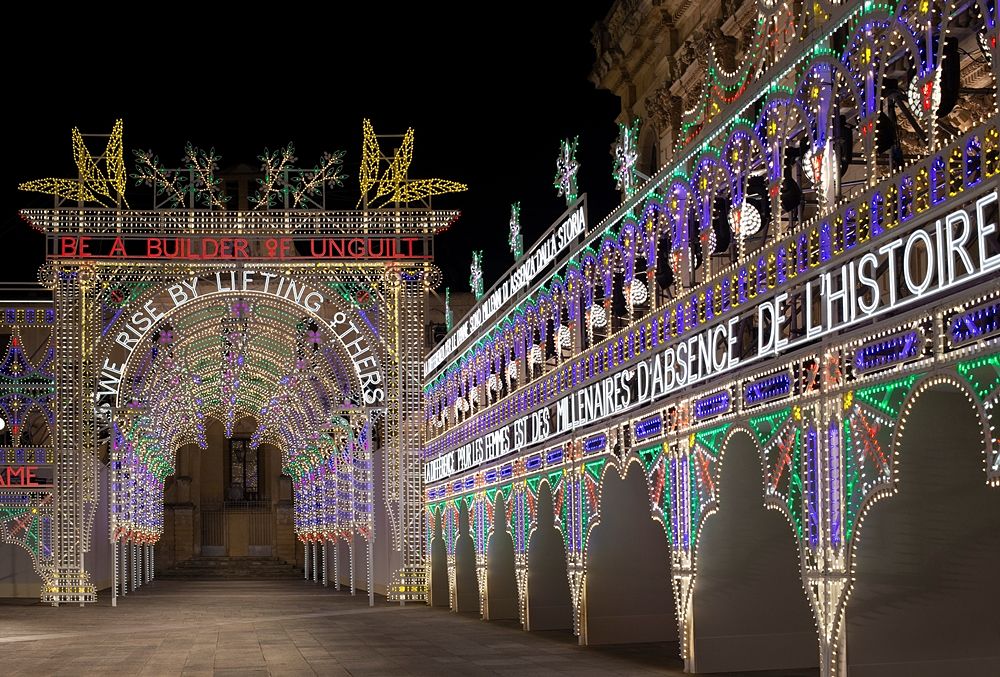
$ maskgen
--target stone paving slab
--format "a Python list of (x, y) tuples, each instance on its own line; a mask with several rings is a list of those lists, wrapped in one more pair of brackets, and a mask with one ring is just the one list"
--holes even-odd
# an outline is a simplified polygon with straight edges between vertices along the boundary
[[(369, 609), (365, 595), (354, 596), (302, 580), (156, 581), (120, 599), (116, 609), (104, 593), (96, 605), (55, 608), (22, 600), (0, 600), (0, 675), (161, 675), (170, 677), (341, 675), (357, 676), (497, 676), (525, 677), (571, 673), (575, 675), (683, 675), (676, 644), (666, 643), (593, 648), (579, 647), (569, 632), (526, 633), (511, 622), (486, 623), (477, 618), (419, 605), (400, 606), (377, 599), (375, 607)], [(787, 671), (753, 674), (792, 677), (815, 675), (816, 671)]]

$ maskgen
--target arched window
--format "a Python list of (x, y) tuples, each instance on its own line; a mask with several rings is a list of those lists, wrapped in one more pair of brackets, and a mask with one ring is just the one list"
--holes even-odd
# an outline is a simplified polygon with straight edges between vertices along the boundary
[(234, 438), (229, 440), (229, 482), (226, 494), (226, 501), (243, 500), (257, 500), (259, 496), (259, 448), (251, 448), (247, 438)]

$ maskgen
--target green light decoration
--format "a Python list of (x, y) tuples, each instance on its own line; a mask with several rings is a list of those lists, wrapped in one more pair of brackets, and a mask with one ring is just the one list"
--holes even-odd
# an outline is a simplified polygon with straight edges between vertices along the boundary
[(985, 400), (989, 394), (1000, 387), (1000, 353), (990, 355), (959, 363), (956, 370), (974, 389), (979, 398)]
[(327, 286), (339, 295), (342, 299), (353, 307), (368, 311), (373, 309), (377, 306), (378, 298), (369, 285), (353, 281), (339, 282), (330, 282)]
[(923, 374), (915, 374), (890, 382), (856, 390), (853, 398), (864, 403), (894, 419), (898, 419), (904, 402), (909, 394), (915, 382), (923, 376)]
[(222, 179), (216, 175), (221, 156), (216, 155), (214, 148), (207, 151), (196, 147), (189, 142), (185, 146), (183, 169), (166, 169), (152, 151), (134, 151), (136, 159), (136, 171), (132, 176), (137, 185), (145, 184), (166, 197), (167, 202), (176, 207), (185, 206), (187, 196), (192, 196), (191, 208), (200, 203), (207, 208), (224, 209), (229, 197), (225, 194)]
[(616, 188), (624, 193), (626, 199), (632, 196), (637, 189), (639, 176), (637, 171), (638, 155), (637, 143), (641, 124), (639, 118), (634, 118), (630, 126), (619, 122), (620, 134), (613, 148), (614, 166), (612, 174), (616, 181)]
[(655, 461), (658, 460), (662, 451), (662, 443), (640, 450), (636, 453), (640, 459), (647, 474), (649, 473)]
[(275, 151), (265, 150), (258, 158), (261, 162), (262, 177), (257, 179), (258, 191), (248, 199), (255, 210), (272, 208), (276, 206), (286, 208), (297, 208), (307, 206), (311, 198), (318, 195), (323, 187), (342, 187), (346, 176), (341, 169), (345, 152), (325, 153), (321, 156), (319, 163), (309, 170), (303, 170), (293, 166), (296, 161), (294, 145), (290, 143), (285, 147)]
[(509, 225), (509, 235), (508, 242), (516, 261), (523, 255), (523, 236), (520, 223), (520, 201), (511, 204), (511, 213)]
[(794, 432), (794, 441), (791, 451), (791, 457), (788, 466), (788, 479), (787, 494), (785, 502), (793, 521), (797, 536), (801, 541), (803, 532), (803, 501), (804, 485), (801, 474), (802, 462), (802, 446), (801, 429), (796, 428)]
[(470, 278), (469, 278), (471, 289), (474, 294), (478, 301), (484, 295), (483, 270), (482, 271), (483, 250), (473, 251), (472, 253), (472, 262), (470, 268)]
[(450, 288), (446, 288), (445, 293), (445, 304), (444, 315), (446, 330), (450, 331), (453, 325), (453, 312), (450, 303)]
[(556, 163), (556, 172), (553, 184), (557, 191), (557, 196), (564, 197), (567, 206), (573, 203), (578, 195), (577, 175), (580, 165), (576, 158), (579, 140), (578, 136), (571, 139), (563, 139), (560, 143), (560, 151)]
[(607, 461), (606, 457), (592, 461), (586, 462), (584, 466), (585, 471), (593, 477), (595, 481), (600, 481), (603, 468)]
[(696, 442), (708, 450), (712, 456), (717, 458), (721, 449), (722, 442), (731, 425), (727, 423), (716, 427), (704, 430), (695, 434), (695, 438)]
[(791, 416), (792, 412), (791, 408), (785, 408), (771, 413), (750, 418), (749, 423), (753, 432), (759, 443), (762, 447), (768, 446), (780, 429)]

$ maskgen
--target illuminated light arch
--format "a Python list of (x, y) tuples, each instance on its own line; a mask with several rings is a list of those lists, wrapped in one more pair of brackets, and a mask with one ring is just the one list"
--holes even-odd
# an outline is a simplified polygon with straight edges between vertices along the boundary
[[(454, 584), (452, 589), (453, 611), (463, 612), (472, 611), (461, 603), (473, 604), (473, 597), (475, 607), (481, 611), (481, 602), (479, 598), (479, 585), (476, 562), (476, 537), (473, 510), (475, 503), (475, 494), (469, 494), (455, 500), (455, 539), (453, 549), (453, 563), (449, 568), (449, 578)], [(468, 531), (462, 531), (463, 515), (468, 526)], [(466, 590), (463, 584), (472, 583), (472, 591)], [(460, 548), (464, 554), (459, 556)], [(463, 543), (470, 547), (465, 548)]]
[(647, 273), (655, 270), (657, 249), (660, 238), (666, 233), (666, 224), (664, 216), (664, 209), (661, 201), (656, 194), (652, 193), (647, 198), (639, 212), (638, 220), (640, 225), (641, 239), (645, 249), (642, 253), (642, 257), (645, 261), (647, 266)]
[[(357, 345), (363, 346), (358, 354), (368, 354), (375, 359), (375, 367), (380, 373), (379, 383), (385, 383), (381, 364), (385, 357), (379, 342), (365, 322), (353, 322), (355, 309), (345, 307), (335, 298), (330, 298), (332, 308), (326, 317), (311, 309), (281, 297), (248, 289), (243, 291), (221, 290), (201, 294), (196, 298), (163, 311), (159, 318), (140, 334), (134, 336), (133, 349), (129, 350), (121, 368), (122, 382), (126, 382), (142, 366), (139, 361), (147, 357), (149, 350), (155, 350), (156, 344), (150, 339), (169, 327), (172, 332), (179, 319), (187, 328), (198, 327), (199, 322), (218, 323), (220, 319), (218, 311), (225, 317), (228, 302), (244, 302), (248, 304), (246, 312), (250, 314), (249, 303), (260, 303), (263, 310), (273, 306), (272, 317), (262, 317), (260, 322), (275, 329), (286, 327), (294, 331), (295, 327), (282, 322), (281, 314), (296, 321), (311, 320), (320, 329), (324, 328), (333, 342), (342, 364), (351, 364), (355, 368), (350, 372), (351, 392), (342, 394), (355, 397), (356, 405), (377, 404), (381, 397), (367, 402), (362, 398), (362, 387), (358, 366), (346, 350), (344, 337), (348, 328)], [(129, 318), (123, 313), (118, 320), (107, 328), (105, 340), (99, 352), (110, 359), (110, 354), (117, 349), (114, 338), (122, 333), (120, 329)], [(164, 287), (149, 290), (129, 306), (136, 307), (152, 304), (165, 290), (177, 286), (172, 283)], [(270, 340), (259, 343), (258, 348), (279, 358), (278, 344)], [(138, 355), (135, 349), (140, 345), (151, 346)], [(126, 406), (127, 402), (115, 401), (118, 408)], [(246, 411), (246, 415), (256, 415), (260, 412)], [(207, 305), (211, 308), (206, 312), (201, 307)], [(202, 350), (210, 346), (202, 345)], [(195, 333), (203, 330), (196, 328)]]
[[(623, 480), (630, 470), (633, 464), (638, 464), (645, 477), (645, 469), (639, 457), (634, 454), (629, 454), (625, 459), (619, 459), (613, 455), (596, 459), (592, 463), (589, 469), (585, 463), (583, 473), (594, 477), (593, 470), (597, 469), (597, 478), (593, 485), (596, 489), (596, 493), (593, 499), (593, 504), (597, 509), (590, 515), (584, 536), (584, 543), (583, 552), (586, 553), (586, 545), (592, 532), (600, 523), (600, 507), (602, 502), (604, 485), (609, 472), (613, 469), (620, 480)], [(650, 518), (656, 520), (651, 513)]]
[[(447, 548), (444, 536), (444, 519), (445, 507), (443, 502), (427, 504), (427, 550), (428, 554), (427, 569), (427, 579), (429, 583), (428, 601), (431, 606), (448, 606), (449, 600), (447, 562)], [(444, 593), (439, 592), (443, 586)], [(440, 542), (440, 548), (435, 546)]]
[(731, 180), (730, 187), (731, 201), (735, 204), (742, 200), (748, 177), (751, 171), (760, 166), (765, 160), (764, 147), (758, 134), (758, 130), (754, 129), (747, 120), (739, 120), (731, 129), (725, 144), (720, 153), (720, 159), (726, 168)]
[(891, 436), (892, 471), (891, 479), (867, 493), (858, 513), (854, 530), (851, 535), (847, 560), (850, 577), (837, 599), (833, 611), (830, 644), (835, 660), (839, 660), (839, 641), (846, 629), (846, 613), (854, 587), (854, 581), (859, 572), (854, 571), (859, 545), (862, 539), (862, 526), (865, 519), (876, 505), (886, 499), (890, 499), (899, 493), (898, 467), (907, 461), (901, 458), (900, 448), (906, 438), (906, 423), (910, 413), (926, 392), (944, 387), (962, 396), (980, 424), (979, 442), (984, 458), (985, 485), (992, 487), (1000, 486), (1000, 482), (991, 478), (988, 463), (991, 440), (991, 426), (977, 395), (967, 382), (948, 369), (938, 369), (914, 378), (900, 408), (898, 423)]
[[(582, 525), (582, 542), (576, 566), (571, 566), (571, 581), (574, 588), (574, 626), (582, 644), (593, 642), (584, 623), (587, 612), (584, 601), (588, 607), (591, 602), (586, 588), (591, 580), (592, 538), (595, 531), (602, 523), (605, 515), (606, 485), (608, 478), (615, 478), (624, 485), (633, 472), (641, 476), (641, 484), (646, 490), (642, 502), (650, 521), (658, 527), (657, 531), (662, 534), (664, 551), (669, 555), (663, 561), (652, 563), (658, 567), (662, 567), (662, 575), (667, 587), (667, 594), (673, 596), (674, 592), (672, 584), (669, 557), (671, 546), (669, 535), (665, 533), (663, 519), (649, 504), (649, 478), (646, 465), (637, 453), (631, 452), (621, 458), (612, 454), (582, 463), (578, 471), (584, 481), (581, 505), (586, 515), (586, 523)], [(671, 634), (676, 628), (670, 627)], [(625, 490), (623, 485), (618, 491)]]
[[(501, 565), (505, 569), (509, 563), (513, 586), (513, 619), (523, 620), (522, 605), (522, 595), (518, 573), (518, 553), (514, 540), (513, 531), (511, 527), (513, 514), (513, 501), (509, 500), (510, 490), (506, 501), (501, 487), (494, 487), (479, 493), (477, 500), (482, 502), (485, 521), (485, 533), (483, 537), (483, 544), (482, 562), (477, 562), (477, 574), (480, 567), (484, 570), (480, 581), (481, 611), (484, 620), (493, 620), (511, 618), (491, 608), (490, 601), (490, 571)], [(493, 548), (495, 538), (510, 538), (510, 557), (508, 562), (497, 562), (496, 558), (500, 557)], [(497, 512), (502, 505), (504, 518), (500, 529), (496, 530)]]
[[(683, 657), (689, 669), (704, 669), (696, 663), (695, 632), (699, 625), (694, 610), (696, 588), (699, 577), (698, 565), (703, 556), (703, 536), (706, 526), (723, 511), (726, 500), (719, 489), (726, 459), (735, 445), (742, 445), (742, 449), (735, 453), (754, 458), (751, 462), (758, 470), (756, 481), (755, 502), (763, 514), (774, 510), (782, 515), (791, 535), (787, 556), (795, 558), (795, 580), (805, 622), (811, 622), (810, 632), (814, 642), (819, 642), (819, 628), (816, 609), (806, 581), (807, 545), (796, 525), (796, 521), (785, 501), (776, 500), (770, 489), (772, 470), (769, 466), (767, 447), (773, 446), (775, 438), (789, 427), (806, 428), (809, 423), (800, 416), (796, 417), (789, 411), (786, 419), (782, 409), (778, 411), (782, 419), (769, 430), (763, 444), (758, 425), (753, 420), (720, 426), (716, 435), (717, 453), (715, 466), (711, 473), (715, 483), (710, 499), (702, 504), (700, 518), (693, 536), (690, 560), (685, 568), (683, 584), (675, 583), (675, 589), (685, 590), (685, 599), (676, 601)], [(717, 666), (706, 670), (713, 671), (721, 669), (744, 669), (735, 667), (725, 668)], [(814, 644), (810, 642), (810, 657), (814, 659)], [(729, 480), (739, 479), (730, 474)], [(782, 532), (782, 541), (788, 537)], [(768, 551), (768, 557), (777, 553)]]
[[(357, 506), (371, 506), (370, 488), (368, 497), (352, 495), (351, 505), (339, 506), (335, 515), (319, 515), (307, 521), (298, 518), (301, 511), (314, 511), (313, 496), (325, 488), (327, 474), (343, 471), (335, 466), (346, 462), (350, 476), (355, 475), (355, 450), (340, 458), (347, 448), (330, 437), (336, 429), (335, 419), (344, 408), (349, 416), (357, 406), (348, 398), (363, 401), (358, 377), (347, 387), (331, 372), (332, 364), (315, 372), (321, 328), (330, 324), (314, 312), (316, 343), (312, 361), (295, 356), (295, 342), (302, 343), (302, 330), (297, 340), (294, 325), (311, 316), (306, 309), (281, 297), (229, 290), (205, 295), (167, 311), (138, 340), (121, 370), (128, 397), (127, 408), (135, 403), (174, 398), (169, 392), (183, 392), (186, 398), (207, 404), (199, 406), (194, 416), (183, 416), (184, 412), (155, 411), (141, 417), (132, 428), (123, 431), (127, 438), (116, 439), (115, 449), (127, 458), (132, 447), (149, 438), (163, 461), (144, 460), (172, 473), (175, 450), (190, 441), (204, 446), (204, 427), (198, 435), (190, 433), (191, 426), (202, 426), (209, 416), (223, 422), (250, 417), (259, 425), (252, 439), (254, 446), (265, 440), (281, 449), (283, 468), (293, 479), (296, 491), (296, 532), (301, 540), (316, 541), (321, 531), (323, 540), (335, 540), (345, 528), (370, 540), (372, 526), (359, 522)], [(276, 341), (259, 341), (239, 355), (247, 360), (228, 404), (212, 398), (214, 389), (226, 386), (221, 374), (230, 369), (219, 362), (219, 340), (206, 341), (202, 335), (217, 336), (220, 317), (226, 318), (229, 307), (240, 305), (245, 319), (263, 317), (264, 327), (293, 340), (282, 346)], [(149, 354), (165, 355), (170, 350), (168, 360), (193, 362), (200, 374), (176, 374), (167, 387), (167, 395), (147, 392), (159, 384), (134, 377), (134, 372), (147, 363)], [(145, 541), (156, 535), (115, 519), (114, 538)], [(351, 359), (341, 343), (332, 355), (326, 351), (317, 359), (346, 365)], [(276, 408), (281, 401), (288, 409), (276, 422), (278, 429), (269, 426), (269, 408)], [(368, 453), (370, 419), (357, 432)], [(285, 370), (302, 382), (289, 390)], [(353, 515), (347, 524), (339, 524), (342, 509)], [(171, 333), (170, 341), (152, 342), (151, 337)], [(149, 425), (167, 432), (148, 438)], [(143, 496), (140, 500), (162, 501), (162, 496)], [(337, 332), (332, 329), (325, 333), (336, 343)], [(312, 480), (313, 469), (319, 473), (319, 485)], [(299, 375), (299, 362), (308, 362)], [(331, 317), (344, 314), (336, 309)], [(193, 353), (184, 350), (194, 344)], [(322, 382), (333, 377), (328, 386)], [(351, 377), (341, 368), (343, 377)]]

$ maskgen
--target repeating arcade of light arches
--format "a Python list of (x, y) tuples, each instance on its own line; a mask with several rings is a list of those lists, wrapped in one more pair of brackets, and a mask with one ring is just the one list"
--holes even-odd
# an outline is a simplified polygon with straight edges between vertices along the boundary
[[(472, 537), (482, 612), (488, 588), (486, 580), (496, 505), (502, 502), (505, 515), (503, 531), (513, 542), (520, 621), (525, 624), (528, 612), (527, 561), (534, 534), (546, 526), (538, 522), (538, 503), (542, 485), (549, 485), (555, 528), (562, 535), (575, 634), (581, 634), (590, 536), (600, 526), (604, 484), (610, 473), (623, 481), (634, 466), (643, 473), (651, 519), (663, 528), (671, 556), (668, 564), (683, 659), (689, 659), (694, 643), (692, 616), (700, 537), (711, 516), (725, 509), (725, 497), (718, 492), (725, 456), (738, 435), (750, 439), (761, 470), (760, 498), (762, 507), (783, 514), (798, 552), (801, 584), (812, 611), (820, 651), (835, 649), (854, 583), (845, 582), (828, 609), (817, 590), (810, 590), (808, 573), (819, 570), (822, 558), (833, 559), (847, 581), (855, 580), (854, 563), (865, 518), (875, 505), (899, 492), (899, 466), (905, 462), (907, 420), (914, 406), (931, 390), (949, 390), (960, 395), (978, 422), (984, 486), (1000, 487), (1000, 470), (991, 459), (1000, 458), (997, 411), (1000, 407), (1000, 352), (992, 352), (949, 365), (916, 372), (895, 371), (822, 400), (810, 398), (804, 406), (782, 403), (734, 416), (724, 423), (709, 422), (685, 434), (637, 444), (623, 456), (613, 452), (590, 460), (581, 453), (574, 464), (427, 505), (428, 553), (437, 538), (444, 540), (450, 606), (456, 607), (456, 552), (460, 537)], [(459, 531), (462, 510), (467, 512), (469, 532)], [(817, 479), (821, 464), (825, 472), (845, 474)], [(820, 513), (839, 522), (820, 526)], [(985, 346), (995, 350), (1000, 342), (994, 339)], [(431, 574), (438, 563), (428, 562)]]
[[(329, 329), (329, 319), (289, 300), (250, 290), (212, 292), (170, 310), (142, 335), (123, 368), (121, 395), (111, 435), (112, 539), (120, 543), (151, 544), (163, 534), (164, 480), (175, 471), (176, 452), (189, 443), (207, 449), (206, 426), (210, 418), (220, 421), (230, 437), (237, 422), (248, 419), (256, 425), (250, 439), (251, 449), (267, 443), (281, 450), (281, 471), (292, 478), (295, 535), (302, 541), (322, 541), (371, 535), (373, 420), (360, 404), (364, 400), (359, 381), (343, 343)], [(101, 299), (108, 302), (112, 289), (129, 289), (122, 309), (104, 329), (99, 356), (115, 347), (113, 340), (133, 310), (161, 296), (176, 280), (135, 283), (136, 271), (108, 280)], [(324, 289), (327, 302), (349, 316), (358, 310), (329, 289)], [(366, 325), (359, 327), (366, 342), (378, 353), (378, 340)], [(321, 289), (309, 276), (296, 276), (300, 282)]]
[[(691, 149), (667, 179), (648, 190), (615, 230), (612, 223), (603, 237), (581, 253), (531, 297), (512, 310), (470, 348), (425, 387), (425, 419), (432, 457), (444, 441), (445, 433), (473, 434), (463, 422), (483, 408), (501, 400), (525, 384), (515, 383), (519, 368), (543, 362), (550, 325), (555, 333), (557, 363), (571, 344), (566, 327), (581, 323), (586, 332), (609, 322), (615, 286), (620, 287), (631, 325), (635, 309), (648, 297), (657, 266), (658, 246), (662, 238), (670, 243), (670, 264), (674, 278), (679, 280), (694, 236), (709, 246), (714, 239), (713, 209), (720, 197), (732, 205), (741, 204), (752, 172), (764, 172), (772, 191), (772, 215), (779, 215), (777, 187), (782, 181), (786, 150), (792, 143), (827, 148), (832, 138), (834, 111), (853, 110), (861, 138), (868, 187), (886, 176), (876, 163), (876, 122), (888, 60), (879, 56), (903, 51), (919, 87), (930, 82), (929, 97), (939, 81), (946, 40), (937, 40), (937, 51), (923, 48), (933, 32), (946, 32), (963, 2), (929, 3), (920, 23), (913, 3), (860, 3), (842, 20), (849, 21), (852, 36), (839, 58), (827, 49), (814, 48), (788, 67), (793, 86), (775, 84), (763, 93), (756, 122), (737, 115), (697, 148)], [(834, 205), (820, 193), (819, 214), (788, 233), (788, 246), (758, 251), (741, 259), (686, 295), (672, 299), (666, 316), (673, 337), (697, 327), (723, 294), (734, 308), (747, 299), (742, 291), (771, 277), (776, 259), (793, 261), (815, 242), (845, 237), (822, 219)], [(704, 100), (709, 102), (715, 90), (746, 91), (755, 46), (734, 74), (727, 77), (717, 63), (712, 49)], [(976, 30), (987, 39), (997, 39), (996, 3), (976, 0), (967, 6)], [(1000, 148), (1000, 138), (994, 125), (969, 141), (968, 154), (980, 157)], [(762, 6), (761, 27), (784, 16), (781, 2)], [(818, 95), (828, 113), (819, 117), (805, 99)], [(997, 105), (998, 58), (992, 60), (994, 115)], [(481, 385), (485, 385), (488, 402), (479, 402)], [(838, 8), (824, 1), (821, 5), (831, 12)]]

